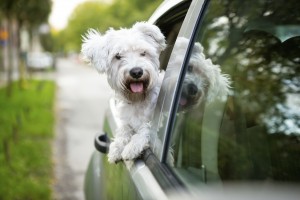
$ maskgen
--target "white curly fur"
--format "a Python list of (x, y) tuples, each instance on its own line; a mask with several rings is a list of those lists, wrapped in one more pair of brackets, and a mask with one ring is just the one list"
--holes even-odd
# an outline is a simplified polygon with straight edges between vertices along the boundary
[[(164, 37), (157, 26), (142, 22), (138, 22), (129, 29), (120, 29), (118, 30), (110, 29), (103, 35), (97, 31), (90, 29), (83, 38), (83, 42), (81, 51), (85, 58), (101, 73), (106, 73), (108, 82), (112, 88), (116, 93), (118, 116), (120, 120), (121, 124), (117, 131), (114, 139), (110, 146), (108, 157), (109, 162), (114, 163), (120, 160), (131, 160), (137, 158), (145, 148), (149, 147), (150, 137), (150, 123), (156, 101), (160, 88), (162, 79), (159, 70), (159, 56), (166, 46)], [(138, 69), (138, 73), (142, 72), (142, 76), (137, 78), (133, 76), (133, 71)]]

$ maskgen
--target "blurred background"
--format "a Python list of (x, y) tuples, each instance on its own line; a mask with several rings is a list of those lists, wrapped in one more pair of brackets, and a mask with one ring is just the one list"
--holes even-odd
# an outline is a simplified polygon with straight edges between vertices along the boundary
[(96, 132), (101, 130), (103, 115), (107, 106), (107, 102), (112, 93), (107, 85), (105, 76), (101, 76), (93, 69), (82, 61), (79, 54), (82, 36), (90, 27), (103, 32), (109, 28), (129, 27), (137, 21), (146, 21), (162, 0), (28, 0), (1, 0), (0, 5), (0, 199), (83, 199), (82, 189), (85, 169), (90, 155), (93, 150), (93, 138)]

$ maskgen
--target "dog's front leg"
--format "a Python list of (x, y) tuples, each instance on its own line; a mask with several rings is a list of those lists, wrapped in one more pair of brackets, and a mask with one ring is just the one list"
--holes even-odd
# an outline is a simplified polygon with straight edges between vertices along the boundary
[(124, 149), (124, 148), (129, 142), (131, 138), (133, 131), (131, 127), (127, 125), (124, 125), (122, 126), (116, 130), (116, 135), (111, 144), (110, 144), (108, 156), (108, 161), (111, 163), (117, 163), (117, 162), (122, 160), (122, 156), (121, 155)]
[(122, 159), (125, 160), (132, 160), (138, 157), (139, 157), (143, 150), (144, 150), (150, 146), (150, 124), (148, 123), (146, 123), (142, 125), (131, 138), (130, 142), (126, 145), (122, 153)]

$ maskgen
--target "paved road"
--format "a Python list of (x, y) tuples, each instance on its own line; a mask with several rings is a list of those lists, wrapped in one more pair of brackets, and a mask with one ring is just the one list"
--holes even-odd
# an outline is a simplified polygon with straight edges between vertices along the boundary
[(57, 75), (56, 79), (58, 88), (56, 110), (57, 115), (56, 136), (54, 144), (54, 151), (55, 173), (54, 188), (55, 194), (54, 199), (61, 200), (79, 200), (84, 199), (83, 192), (83, 188), (84, 174), (87, 167), (89, 158), (94, 149), (93, 140), (95, 133), (101, 130), (104, 114), (108, 104), (108, 100), (113, 94), (106, 81), (106, 76), (97, 74), (96, 70), (89, 66), (81, 64), (75, 60), (59, 59), (57, 65)]

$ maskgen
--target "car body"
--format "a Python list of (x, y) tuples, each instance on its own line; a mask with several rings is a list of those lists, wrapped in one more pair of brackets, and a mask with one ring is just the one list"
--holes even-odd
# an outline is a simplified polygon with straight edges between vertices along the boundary
[(44, 70), (48, 69), (53, 68), (54, 62), (54, 60), (52, 54), (47, 52), (29, 52), (28, 54), (27, 52), (26, 63), (28, 68), (32, 70)]
[[(278, 1), (258, 0), (254, 1), (232, 0), (198, 0), (188, 1), (172, 0), (163, 2), (148, 21), (158, 26), (166, 37), (168, 47), (162, 54), (160, 60), (162, 69), (166, 70), (163, 85), (160, 92), (152, 123), (152, 134), (156, 136), (151, 146), (134, 162), (127, 161), (114, 165), (108, 163), (106, 153), (108, 152), (109, 142), (119, 124), (116, 115), (115, 100), (111, 99), (104, 123), (103, 131), (95, 136), (96, 151), (92, 155), (85, 179), (85, 199), (234, 199), (299, 199), (300, 163), (300, 58), (300, 25), (299, 4), (297, 0)], [(186, 108), (181, 108), (181, 100), (183, 95), (185, 81), (192, 70), (190, 66), (196, 44), (201, 44), (206, 58), (218, 65), (231, 81), (230, 90), (226, 97), (195, 103)], [(179, 55), (174, 53), (180, 37), (187, 41), (181, 48), (183, 53)], [(180, 55), (180, 62), (174, 67), (172, 60), (178, 59)]]

